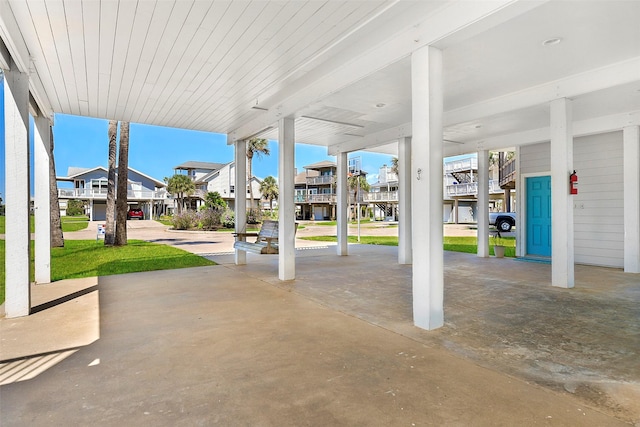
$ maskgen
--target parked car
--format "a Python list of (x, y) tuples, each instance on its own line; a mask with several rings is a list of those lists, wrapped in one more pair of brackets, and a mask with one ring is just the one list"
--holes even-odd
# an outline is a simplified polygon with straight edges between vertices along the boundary
[(494, 225), (499, 231), (503, 232), (507, 232), (511, 231), (511, 228), (515, 226), (516, 220), (516, 214), (511, 212), (489, 212), (489, 225)]
[(127, 214), (127, 219), (136, 219), (143, 220), (144, 218), (144, 213), (141, 209), (137, 208), (130, 208)]

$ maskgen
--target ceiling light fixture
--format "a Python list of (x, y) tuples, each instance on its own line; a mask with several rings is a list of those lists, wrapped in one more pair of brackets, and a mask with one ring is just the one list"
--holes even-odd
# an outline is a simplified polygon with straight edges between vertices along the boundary
[(555, 38), (551, 38), (543, 41), (542, 44), (544, 46), (552, 46), (560, 44), (562, 40), (562, 39), (557, 37)]

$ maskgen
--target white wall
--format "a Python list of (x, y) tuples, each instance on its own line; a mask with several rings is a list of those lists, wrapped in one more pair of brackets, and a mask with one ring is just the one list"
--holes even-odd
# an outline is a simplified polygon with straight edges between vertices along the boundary
[[(622, 132), (609, 133), (576, 138), (574, 142), (574, 166), (579, 178), (578, 195), (573, 196), (574, 204), (574, 229), (575, 259), (576, 263), (622, 268), (623, 262), (624, 229), (623, 224), (623, 167)], [(520, 147), (520, 175), (550, 171), (550, 143), (542, 143)]]
[(550, 172), (550, 142), (523, 146), (520, 149), (520, 173), (521, 175), (544, 172)]
[(622, 132), (615, 132), (606, 134), (577, 138), (574, 147), (574, 167), (579, 177), (578, 194), (574, 197), (575, 261), (581, 263), (623, 268), (624, 242), (623, 165), (623, 155)]

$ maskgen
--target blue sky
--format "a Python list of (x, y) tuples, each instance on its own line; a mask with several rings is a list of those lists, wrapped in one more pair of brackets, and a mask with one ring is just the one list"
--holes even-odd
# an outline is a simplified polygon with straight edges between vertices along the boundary
[[(130, 129), (129, 166), (160, 180), (173, 174), (174, 167), (188, 160), (223, 163), (233, 161), (234, 155), (233, 145), (227, 145), (225, 135), (212, 133), (137, 124), (132, 123)], [(103, 120), (66, 115), (56, 115), (54, 129), (55, 156), (57, 175), (66, 177), (68, 166), (84, 167), (107, 166), (108, 156), (107, 121)], [(297, 143), (295, 164), (300, 172), (304, 166), (323, 160), (336, 161), (335, 157), (327, 155), (327, 148)], [(269, 145), (271, 155), (253, 159), (253, 174), (261, 179), (270, 175), (278, 177), (278, 143), (270, 140)], [(373, 153), (358, 152), (352, 155), (362, 157), (363, 169), (372, 174), (377, 174), (380, 166), (390, 164), (391, 156)]]
[[(130, 129), (130, 142), (129, 163), (131, 167), (160, 180), (173, 174), (174, 167), (188, 160), (223, 163), (232, 161), (234, 156), (232, 145), (227, 145), (225, 135), (219, 134), (137, 124), (132, 123)], [(108, 158), (107, 120), (57, 114), (54, 120), (54, 153), (57, 176), (66, 176), (69, 166), (86, 167), (107, 166)], [(295, 165), (300, 173), (304, 166), (324, 160), (336, 161), (335, 157), (327, 155), (327, 147), (296, 144)], [(278, 177), (278, 143), (270, 141), (271, 155), (253, 160), (253, 175), (262, 178), (270, 175)], [(376, 181), (379, 168), (384, 164), (390, 165), (392, 156), (365, 152), (356, 152), (349, 157), (360, 156), (362, 160), (362, 169), (369, 173), (370, 181)], [(0, 83), (0, 197), (5, 198), (4, 123), (3, 85)]]

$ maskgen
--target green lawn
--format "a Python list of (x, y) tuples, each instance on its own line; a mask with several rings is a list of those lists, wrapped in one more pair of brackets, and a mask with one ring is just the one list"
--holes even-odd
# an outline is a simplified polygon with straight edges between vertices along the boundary
[[(310, 222), (310, 225), (329, 226), (335, 226), (337, 225), (337, 221), (319, 221), (317, 222)], [(362, 218), (360, 222), (362, 224), (373, 222), (368, 218)], [(357, 220), (355, 220), (350, 222), (351, 225), (357, 224)]]
[[(53, 248), (51, 254), (51, 275), (52, 281), (65, 279), (119, 274), (157, 270), (173, 269), (199, 266), (214, 265), (215, 263), (204, 258), (179, 249), (168, 246), (136, 240), (129, 240), (128, 245), (120, 247), (105, 247), (103, 241), (87, 240), (65, 240), (65, 248)], [(0, 303), (4, 302), (5, 274), (5, 265), (3, 261), (0, 265)], [(0, 239), (0, 259), (4, 261), (5, 251), (5, 241)], [(33, 281), (33, 270), (30, 275)]]
[[(63, 232), (72, 231), (76, 231), (87, 228), (88, 224), (88, 217), (84, 216), (77, 216), (73, 217), (69, 216), (62, 216), (61, 219)], [(0, 216), (0, 234), (5, 234), (5, 216)], [(34, 232), (35, 228), (34, 223), (34, 216), (30, 216), (30, 232)]]
[[(477, 237), (464, 237), (444, 236), (444, 250), (469, 253), (477, 253)], [(398, 246), (398, 238), (395, 236), (361, 236), (361, 244), (369, 244), (394, 246)], [(509, 237), (502, 237), (502, 243), (505, 247), (505, 257), (515, 257), (515, 238)], [(336, 236), (314, 236), (312, 237), (304, 237), (305, 240), (319, 241), (336, 242), (337, 240)], [(347, 240), (351, 243), (357, 243), (357, 236), (349, 236)], [(493, 255), (493, 242), (490, 240), (490, 255)]]
[(81, 230), (87, 228), (89, 219), (87, 216), (62, 216), (61, 219), (63, 232), (68, 232)]

